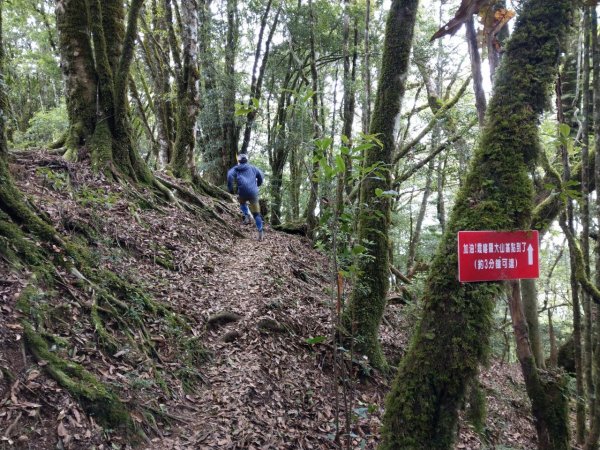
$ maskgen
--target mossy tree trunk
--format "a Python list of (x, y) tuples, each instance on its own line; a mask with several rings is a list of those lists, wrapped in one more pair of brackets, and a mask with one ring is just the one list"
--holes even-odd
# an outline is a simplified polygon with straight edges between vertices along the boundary
[[(343, 25), (343, 87), (344, 91), (343, 104), (343, 117), (342, 134), (347, 140), (346, 147), (352, 148), (352, 134), (355, 111), (355, 92), (358, 37), (358, 30), (356, 24), (354, 24), (352, 46), (350, 43), (350, 12), (351, 4), (349, 0), (344, 0)], [(345, 167), (344, 173), (338, 177), (337, 192), (338, 212), (343, 211), (344, 201), (344, 196), (349, 195), (352, 189), (351, 181), (352, 169), (352, 160), (349, 154), (344, 153), (340, 154), (344, 161)]]
[[(591, 8), (592, 19), (591, 23), (593, 74), (593, 113), (595, 153), (595, 168), (593, 176), (596, 187), (600, 182), (600, 141), (600, 44), (598, 36), (598, 22), (597, 13), (595, 8)], [(590, 427), (590, 431), (586, 441), (586, 445), (585, 449), (592, 448), (597, 448), (600, 435), (600, 400), (598, 396), (600, 389), (600, 349), (599, 344), (600, 336), (598, 333), (600, 326), (598, 314), (596, 310), (594, 323), (595, 331), (594, 335), (595, 341), (595, 346), (593, 354), (594, 381), (595, 389), (594, 401), (595, 403), (595, 414), (591, 416)], [(595, 250), (595, 268), (596, 266), (594, 281), (596, 286), (600, 286), (600, 243), (596, 241)], [(596, 219), (600, 219), (600, 198), (596, 194)]]
[(488, 355), (494, 301), (503, 291), (502, 283), (458, 283), (457, 231), (462, 230), (514, 230), (528, 228), (531, 218), (533, 189), (528, 171), (536, 161), (539, 151), (538, 120), (547, 102), (548, 88), (555, 76), (562, 43), (568, 30), (571, 16), (575, 6), (571, 0), (529, 0), (523, 3), (522, 11), (496, 76), (495, 90), (488, 109), (485, 127), (465, 182), (459, 191), (453, 211), (431, 267), (424, 298), (424, 311), (406, 355), (401, 362), (396, 379), (388, 397), (382, 432), (382, 449), (418, 448), (439, 449), (452, 448), (456, 433), (458, 410), (464, 398), (466, 387)]
[[(282, 189), (283, 183), (284, 169), (290, 153), (290, 149), (293, 145), (289, 140), (290, 132), (289, 134), (288, 112), (294, 109), (298, 100), (296, 99), (292, 104), (292, 93), (298, 89), (302, 82), (300, 77), (301, 71), (293, 71), (293, 56), (291, 53), (288, 58), (287, 67), (287, 73), (281, 86), (277, 104), (276, 114), (268, 136), (268, 156), (271, 173), (270, 174), (271, 214), (270, 223), (275, 226), (281, 224)], [(300, 174), (294, 172), (294, 167), (290, 161), (291, 184), (297, 183), (293, 176), (297, 176), (299, 182)]]
[(564, 393), (566, 389), (566, 379), (559, 373), (545, 372), (538, 370), (529, 340), (529, 334), (521, 300), (520, 285), (519, 281), (514, 280), (508, 283), (511, 289), (509, 303), (516, 344), (516, 351), (523, 373), (527, 392), (531, 401), (538, 439), (538, 449), (543, 450), (566, 450), (570, 449), (569, 440), (568, 415), (568, 401)]
[(64, 76), (67, 87), (67, 100), (69, 123), (66, 158), (76, 159), (80, 148), (86, 147), (96, 168), (115, 175), (122, 174), (135, 180), (149, 183), (153, 181), (152, 175), (134, 147), (131, 138), (127, 93), (129, 75), (137, 32), (137, 20), (144, 0), (132, 0), (126, 17), (122, 1), (117, 0), (59, 0), (56, 5), (57, 25), (59, 33), (59, 45)]
[(368, 177), (362, 182), (360, 190), (360, 209), (358, 221), (358, 235), (360, 241), (366, 243), (370, 258), (361, 260), (359, 275), (347, 309), (344, 314), (344, 323), (356, 341), (357, 350), (366, 355), (373, 366), (382, 369), (386, 368), (386, 362), (378, 337), (379, 326), (383, 315), (388, 287), (389, 255), (390, 197), (378, 193), (391, 189), (391, 175), (392, 155), (394, 148), (394, 128), (405, 90), (405, 79), (409, 64), (409, 59), (418, 4), (418, 0), (394, 0), (391, 5), (386, 25), (382, 64), (379, 83), (369, 132), (378, 136), (382, 143), (367, 150), (364, 156), (364, 167), (380, 164), (379, 174)]
[(198, 8), (195, 0), (182, 0), (181, 4), (183, 21), (181, 35), (183, 49), (182, 54), (182, 65), (177, 86), (178, 90), (178, 106), (176, 139), (174, 147), (174, 155), (171, 163), (173, 174), (177, 177), (189, 181), (194, 181), (198, 176), (196, 169), (195, 158), (196, 134), (196, 123), (199, 110), (199, 92), (198, 85), (199, 81), (198, 58)]
[[(581, 228), (580, 238), (586, 274), (589, 279), (590, 273), (590, 244), (589, 240), (590, 224), (590, 191), (589, 184), (590, 178), (589, 157), (590, 135), (590, 127), (592, 111), (591, 106), (591, 68), (590, 64), (591, 56), (591, 7), (584, 6), (584, 12), (582, 82), (583, 100), (583, 111), (580, 130), (581, 134), (581, 159), (582, 163), (581, 184), (581, 199), (579, 199)], [(595, 406), (592, 367), (593, 354), (592, 345), (592, 306), (590, 296), (584, 291), (582, 295), (582, 303), (584, 314), (583, 338), (584, 352), (584, 377), (586, 385), (589, 415), (593, 418)]]
[(236, 94), (235, 71), (235, 60), (237, 51), (238, 35), (237, 0), (227, 0), (227, 35), (225, 53), (225, 79), (223, 97), (223, 131), (224, 141), (223, 154), (221, 159), (223, 163), (219, 170), (220, 177), (217, 184), (224, 184), (226, 179), (227, 170), (237, 163), (237, 159), (239, 135), (239, 128), (236, 123), (235, 118), (235, 104)]
[(92, 45), (89, 36), (89, 15), (86, 0), (62, 0), (57, 2), (56, 17), (61, 55), (61, 67), (64, 75), (66, 87), (66, 101), (69, 123), (65, 144), (68, 150), (67, 156), (71, 159), (76, 158), (78, 149), (89, 141), (94, 130), (96, 121), (96, 95), (97, 85)]
[[(152, 27), (144, 27), (144, 38), (141, 42), (143, 59), (148, 69), (148, 74), (151, 80), (153, 89), (152, 100), (153, 111), (155, 116), (157, 149), (156, 148), (157, 158), (156, 165), (161, 168), (166, 167), (172, 159), (173, 149), (173, 144), (175, 140), (175, 130), (173, 124), (174, 113), (171, 98), (171, 89), (170, 74), (171, 58), (169, 50), (167, 12), (165, 1), (152, 0), (151, 7)], [(148, 91), (146, 96), (151, 97)]]
[(319, 161), (323, 153), (316, 142), (322, 137), (322, 129), (320, 121), (318, 91), (319, 93), (319, 84), (315, 43), (315, 32), (316, 20), (312, 0), (308, 0), (309, 15), (310, 23), (309, 29), (310, 57), (311, 86), (313, 93), (311, 100), (311, 106), (313, 133), (313, 143), (312, 162), (309, 177), (309, 181), (310, 191), (305, 213), (308, 233), (309, 238), (314, 238), (316, 229), (318, 224), (318, 219), (316, 212), (319, 194)]

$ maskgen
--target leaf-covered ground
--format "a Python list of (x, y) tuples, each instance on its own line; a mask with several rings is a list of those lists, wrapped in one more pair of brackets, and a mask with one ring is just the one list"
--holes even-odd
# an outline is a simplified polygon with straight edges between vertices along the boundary
[[(61, 233), (90, 247), (99, 266), (150, 293), (153, 298), (188, 318), (201, 360), (195, 374), (181, 359), (172, 335), (162, 322), (145, 323), (157, 356), (151, 361), (139, 358), (124, 339), (118, 351), (109, 353), (102, 347), (85, 307), (92, 294), (72, 274), (59, 272), (60, 285), (47, 292), (40, 291), (40, 304), (49, 303), (49, 316), (41, 319), (47, 328), (62, 339), (51, 350), (83, 365), (114, 389), (131, 410), (133, 419), (147, 437), (138, 439), (138, 448), (158, 449), (324, 449), (345, 447), (344, 432), (349, 421), (352, 448), (376, 448), (385, 396), (391, 381), (367, 370), (358, 358), (351, 364), (349, 352), (338, 352), (337, 360), (346, 361), (334, 371), (331, 298), (332, 278), (326, 256), (314, 250), (306, 239), (276, 232), (267, 227), (265, 242), (256, 242), (254, 226), (242, 226), (234, 204), (203, 198), (208, 211), (198, 214), (164, 203), (150, 204), (150, 193), (110, 182), (92, 173), (85, 164), (71, 164), (44, 153), (19, 154), (11, 164), (16, 180), (33, 205), (47, 215)], [(44, 361), (35, 361), (25, 349), (17, 299), (32, 278), (28, 271), (14, 271), (0, 258), (0, 448), (85, 449), (129, 448), (118, 431), (103, 430), (84, 408), (46, 373)], [(519, 370), (514, 366), (494, 363), (480, 375), (489, 404), (485, 436), (478, 435), (467, 422), (462, 420), (457, 448), (536, 448), (535, 435)], [(400, 305), (389, 306), (381, 334), (389, 358), (400, 356), (406, 344), (409, 324)], [(343, 436), (336, 440), (336, 423)], [(107, 320), (108, 329), (118, 324)], [(347, 371), (355, 376), (348, 383)]]

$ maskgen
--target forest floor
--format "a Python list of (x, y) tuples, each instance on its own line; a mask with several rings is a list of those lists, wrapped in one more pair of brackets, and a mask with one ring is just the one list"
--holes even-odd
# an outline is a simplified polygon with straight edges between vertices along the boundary
[[(312, 248), (308, 240), (267, 229), (264, 242), (257, 242), (254, 226), (243, 226), (234, 204), (202, 199), (220, 217), (200, 216), (163, 203), (158, 209), (143, 206), (144, 191), (136, 193), (92, 173), (86, 163), (72, 164), (41, 152), (17, 155), (11, 167), (19, 186), (37, 208), (45, 213), (63, 235), (73, 238), (83, 222), (97, 231), (99, 238), (90, 244), (100, 266), (144, 288), (156, 299), (189, 319), (192, 333), (199, 338), (207, 358), (200, 368), (201, 381), (186, 391), (172, 373), (181, 368), (158, 326), (150, 331), (162, 357), (151, 370), (127, 358), (127, 346), (111, 355), (99, 346), (94, 328), (73, 300), (62, 317), (49, 317), (47, 326), (69, 343), (67, 355), (117, 390), (146, 436), (136, 447), (150, 449), (283, 449), (376, 448), (385, 400), (391, 381), (357, 361), (349, 366), (356, 380), (345, 386), (335, 383), (332, 351), (332, 276), (327, 257)], [(117, 431), (102, 429), (77, 401), (45, 372), (45, 361), (35, 361), (25, 349), (20, 312), (15, 303), (32, 276), (26, 271), (16, 271), (0, 258), (0, 448), (122, 449), (131, 447)], [(519, 368), (514, 365), (492, 362), (480, 377), (489, 404), (485, 431), (478, 435), (462, 416), (456, 449), (498, 448), (515, 449), (536, 448), (535, 433)], [(396, 363), (406, 346), (413, 318), (401, 305), (389, 305), (381, 332), (387, 358)], [(86, 296), (72, 276), (64, 273), (64, 297)], [(336, 443), (336, 422), (343, 435), (349, 417), (351, 445)], [(157, 371), (168, 386), (154, 381)]]

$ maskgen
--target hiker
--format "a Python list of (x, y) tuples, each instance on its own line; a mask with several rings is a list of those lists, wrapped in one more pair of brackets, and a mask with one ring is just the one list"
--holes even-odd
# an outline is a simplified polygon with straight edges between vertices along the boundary
[(259, 192), (258, 187), (263, 183), (263, 174), (258, 168), (248, 163), (248, 154), (240, 154), (238, 157), (238, 164), (229, 170), (227, 176), (228, 191), (233, 194), (237, 194), (243, 216), (243, 224), (250, 224), (250, 211), (254, 218), (258, 233), (258, 240), (262, 241), (264, 236), (263, 227), (263, 220), (260, 211), (259, 200), (258, 196)]

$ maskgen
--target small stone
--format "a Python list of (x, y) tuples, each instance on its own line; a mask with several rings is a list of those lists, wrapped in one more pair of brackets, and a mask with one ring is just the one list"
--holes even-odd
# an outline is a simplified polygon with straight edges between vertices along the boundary
[(223, 335), (221, 339), (222, 341), (227, 343), (231, 343), (235, 341), (241, 337), (241, 333), (235, 330), (232, 330)]

